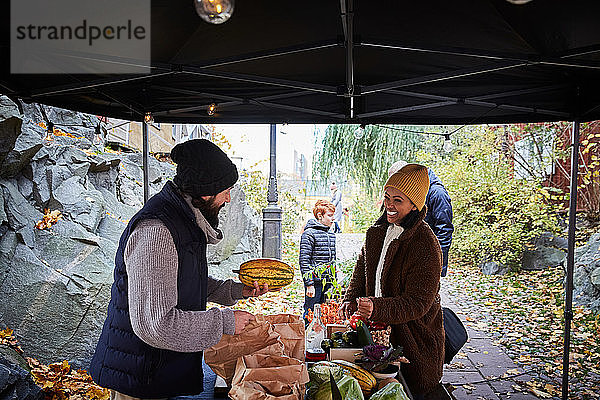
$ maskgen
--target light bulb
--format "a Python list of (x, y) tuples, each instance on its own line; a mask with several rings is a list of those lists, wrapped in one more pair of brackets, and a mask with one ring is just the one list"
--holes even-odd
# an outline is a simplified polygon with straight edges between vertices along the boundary
[(443, 150), (448, 153), (452, 152), (453, 148), (454, 150), (454, 145), (453, 145), (451, 140), (450, 135), (445, 135), (444, 143), (443, 146)]
[(521, 5), (528, 3), (533, 0), (506, 0), (512, 4)]
[(144, 117), (144, 122), (148, 124), (152, 123), (154, 122), (152, 114), (149, 112), (147, 112)]
[(198, 15), (205, 21), (212, 24), (220, 24), (226, 22), (231, 16), (233, 12), (235, 0), (194, 0), (195, 8)]
[(49, 145), (53, 142), (54, 138), (54, 124), (51, 122), (49, 122), (47, 127), (45, 135), (43, 139), (43, 144), (45, 145)]
[(207, 113), (209, 116), (213, 116), (215, 113), (216, 109), (216, 105), (215, 103), (211, 103), (208, 107), (207, 109)]
[(358, 140), (359, 140), (364, 136), (365, 132), (365, 125), (361, 125), (354, 131), (354, 135), (357, 141)]

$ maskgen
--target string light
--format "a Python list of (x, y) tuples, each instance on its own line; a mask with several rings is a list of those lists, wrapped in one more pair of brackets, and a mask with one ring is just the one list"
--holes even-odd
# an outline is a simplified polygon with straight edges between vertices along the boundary
[(54, 129), (54, 125), (52, 122), (48, 122), (46, 132), (43, 140), (43, 144), (45, 145), (49, 145), (53, 142), (54, 138), (53, 139)]
[(205, 21), (212, 24), (221, 24), (230, 19), (234, 9), (234, 0), (194, 0), (194, 3), (197, 14)]
[[(382, 125), (373, 125), (380, 128), (385, 129), (393, 130), (410, 133), (419, 134), (435, 135), (440, 136), (444, 136), (444, 142), (442, 148), (445, 152), (449, 153), (454, 150), (454, 146), (451, 140), (451, 135), (464, 127), (463, 126), (451, 132), (447, 133), (426, 131), (417, 131), (404, 128), (386, 126)], [(364, 129), (365, 125), (360, 126)], [(355, 132), (355, 138), (356, 136), (356, 131)]]
[(451, 140), (450, 134), (446, 134), (445, 133), (444, 138), (443, 150), (448, 153), (453, 152), (451, 151), (455, 148), (454, 147)]
[(211, 103), (208, 107), (207, 109), (207, 113), (209, 116), (213, 116), (215, 114), (216, 110), (216, 105), (215, 103)]
[(361, 124), (354, 132), (354, 137), (355, 135), (356, 140), (359, 140), (364, 136), (365, 132), (365, 124)]

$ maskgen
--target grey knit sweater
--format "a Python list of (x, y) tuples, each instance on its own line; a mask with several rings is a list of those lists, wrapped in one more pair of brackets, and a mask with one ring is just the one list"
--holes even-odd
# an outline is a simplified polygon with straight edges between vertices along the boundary
[[(235, 330), (235, 320), (233, 310), (227, 308), (221, 309), (214, 307), (206, 311), (184, 311), (176, 308), (177, 298), (177, 283), (178, 257), (173, 239), (168, 229), (160, 220), (153, 219), (141, 221), (135, 228), (129, 238), (125, 249), (124, 258), (128, 276), (129, 312), (134, 333), (144, 342), (154, 347), (181, 352), (197, 352), (210, 347), (219, 342), (223, 334), (233, 334)], [(242, 293), (243, 285), (232, 280), (219, 280), (209, 277), (207, 288), (208, 301), (230, 306), (243, 297)], [(198, 209), (192, 206), (189, 197), (186, 200), (194, 212), (198, 225), (205, 233), (209, 244), (219, 243), (221, 237), (221, 232), (212, 228)]]

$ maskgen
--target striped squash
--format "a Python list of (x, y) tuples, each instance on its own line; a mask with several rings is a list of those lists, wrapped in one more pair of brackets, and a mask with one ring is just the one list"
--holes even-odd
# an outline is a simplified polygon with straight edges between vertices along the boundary
[(292, 267), (286, 263), (276, 259), (263, 258), (247, 261), (240, 265), (240, 269), (233, 272), (238, 272), (240, 281), (247, 286), (253, 286), (253, 282), (257, 281), (259, 285), (268, 284), (270, 290), (279, 289), (290, 284), (294, 276), (294, 271)]
[(350, 373), (359, 383), (365, 397), (368, 397), (372, 393), (376, 386), (376, 379), (371, 372), (370, 372), (356, 364), (345, 360), (332, 360), (333, 363), (342, 367), (346, 371)]

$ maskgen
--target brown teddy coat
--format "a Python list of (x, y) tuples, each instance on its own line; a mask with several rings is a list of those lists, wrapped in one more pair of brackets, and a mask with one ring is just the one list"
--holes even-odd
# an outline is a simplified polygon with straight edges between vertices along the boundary
[(419, 220), (413, 227), (406, 230), (396, 239), (391, 242), (385, 257), (381, 279), (382, 297), (375, 298), (375, 274), (389, 223), (383, 217), (367, 230), (365, 241), (343, 301), (350, 302), (350, 313), (357, 309), (356, 297), (370, 297), (374, 305), (371, 320), (392, 325), (391, 342), (394, 346), (401, 345), (404, 349), (404, 354), (411, 363), (402, 365), (402, 372), (410, 388), (414, 393), (425, 394), (432, 390), (441, 380), (443, 368), (445, 335), (443, 329), (439, 290), (441, 269), (441, 250), (438, 241), (429, 226), (423, 220), (427, 210), (425, 206), (419, 214)]

